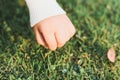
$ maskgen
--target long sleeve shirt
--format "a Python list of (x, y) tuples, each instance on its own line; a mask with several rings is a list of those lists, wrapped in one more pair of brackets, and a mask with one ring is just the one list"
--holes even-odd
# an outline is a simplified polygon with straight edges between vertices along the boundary
[(65, 14), (65, 11), (60, 7), (56, 1), (57, 0), (25, 0), (27, 4), (29, 10), (30, 16), (30, 22), (32, 27), (39, 22), (49, 17), (62, 14)]

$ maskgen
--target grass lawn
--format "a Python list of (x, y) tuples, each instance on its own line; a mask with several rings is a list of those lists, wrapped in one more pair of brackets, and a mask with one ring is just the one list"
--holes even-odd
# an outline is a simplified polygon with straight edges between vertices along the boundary
[[(29, 24), (29, 19), (28, 10), (26, 6), (22, 0), (0, 0), (0, 80), (120, 80), (120, 0), (58, 0), (58, 1), (62, 7), (66, 10), (68, 15), (72, 21), (75, 26), (77, 31), (75, 36), (62, 48), (55, 51), (50, 51), (46, 49), (41, 46), (37, 45), (32, 29)], [(116, 53), (116, 59), (114, 63), (111, 63), (107, 58), (107, 52), (109, 48), (114, 47)]]

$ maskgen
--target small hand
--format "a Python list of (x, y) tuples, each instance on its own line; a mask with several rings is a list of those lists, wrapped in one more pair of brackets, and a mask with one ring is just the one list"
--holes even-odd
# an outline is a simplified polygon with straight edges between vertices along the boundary
[(73, 25), (69, 19), (64, 13), (63, 15), (61, 15), (53, 16), (42, 21), (36, 24), (33, 28), (37, 43), (45, 47), (47, 47), (51, 50), (55, 50), (58, 46), (59, 48), (61, 47), (74, 35), (76, 30), (75, 29)]

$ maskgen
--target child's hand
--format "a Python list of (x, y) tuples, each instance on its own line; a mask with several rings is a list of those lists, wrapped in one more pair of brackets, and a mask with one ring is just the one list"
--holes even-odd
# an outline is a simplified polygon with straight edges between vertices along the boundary
[(64, 13), (63, 15), (59, 15), (48, 18), (36, 24), (33, 28), (36, 39), (36, 40), (38, 43), (39, 44), (45, 47), (47, 47), (51, 50), (54, 50), (58, 47), (62, 47), (75, 33), (75, 29), (73, 25), (69, 19)]

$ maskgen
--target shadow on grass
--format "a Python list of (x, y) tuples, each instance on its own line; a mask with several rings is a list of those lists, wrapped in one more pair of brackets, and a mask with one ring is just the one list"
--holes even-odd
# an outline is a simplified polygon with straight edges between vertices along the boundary
[(32, 42), (32, 41), (34, 42), (35, 40), (33, 34), (32, 29), (29, 24), (29, 15), (27, 7), (25, 6), (26, 5), (20, 6), (17, 0), (1, 0), (0, 3), (0, 53), (1, 53), (8, 47), (14, 48), (15, 44), (21, 43), (20, 41), (24, 40), (22, 39), (28, 40)]

